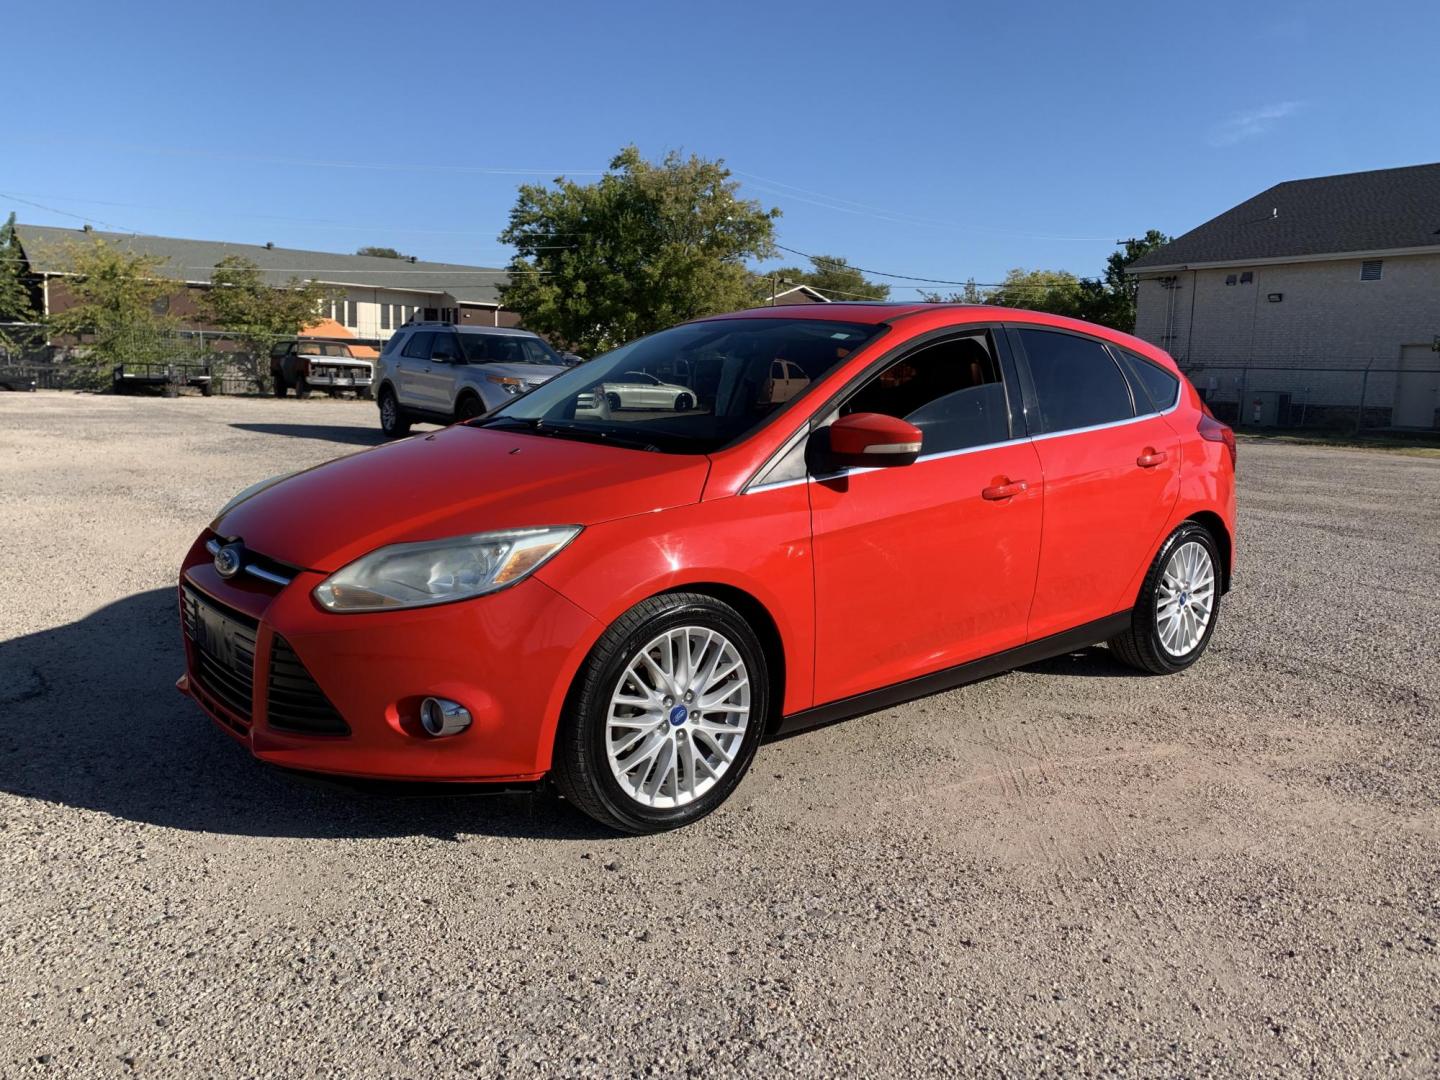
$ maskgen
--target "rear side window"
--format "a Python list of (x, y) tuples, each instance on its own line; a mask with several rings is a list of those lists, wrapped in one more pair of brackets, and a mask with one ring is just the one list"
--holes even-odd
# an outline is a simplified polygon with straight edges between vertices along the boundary
[(1178, 398), (1179, 380), (1174, 374), (1151, 361), (1132, 352), (1116, 349), (1117, 353), (1129, 370), (1136, 388), (1135, 399), (1138, 413), (1163, 412), (1174, 406)]
[(1023, 328), (1017, 332), (1023, 344), (1038, 399), (1043, 432), (1048, 433), (1077, 429), (1129, 419), (1135, 415), (1128, 383), (1115, 361), (1100, 342), (1069, 334)]
[(434, 336), (434, 332), (419, 332), (412, 335), (402, 351), (402, 355), (406, 357), (427, 360), (431, 359), (431, 347)]
[(875, 376), (840, 409), (841, 415), (862, 412), (881, 413), (906, 420), (923, 432), (922, 454), (933, 454), (1002, 442), (1010, 438), (1008, 407), (1000, 370), (987, 335), (974, 335), (938, 342), (908, 354)]

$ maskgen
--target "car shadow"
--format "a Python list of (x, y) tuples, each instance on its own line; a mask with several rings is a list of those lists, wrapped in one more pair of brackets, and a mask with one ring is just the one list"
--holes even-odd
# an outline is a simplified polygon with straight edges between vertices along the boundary
[(374, 446), (387, 442), (387, 437), (377, 428), (369, 428), (333, 425), (266, 423), (231, 423), (230, 427), (241, 431), (353, 445)]
[(1109, 650), (1100, 646), (1091, 646), (1025, 665), (1016, 670), (1037, 674), (1097, 678), (1124, 677), (1134, 678), (1140, 676), (1139, 672), (1119, 662)]
[(174, 594), (172, 589), (157, 589), (124, 598), (66, 626), (0, 642), (0, 790), (155, 825), (210, 833), (311, 838), (378, 838), (423, 835), (452, 840), (466, 834), (583, 840), (617, 838), (554, 796), (536, 792), (458, 796), (429, 786), (351, 788), (306, 782), (258, 763), (173, 687), (184, 666)]

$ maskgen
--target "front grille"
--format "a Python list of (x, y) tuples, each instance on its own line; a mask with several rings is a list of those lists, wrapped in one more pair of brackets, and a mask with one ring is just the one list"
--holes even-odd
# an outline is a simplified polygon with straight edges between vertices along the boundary
[(272, 640), (267, 703), (267, 722), (272, 727), (309, 734), (345, 735), (351, 730), (304, 666), (288, 642), (276, 634)]
[(257, 628), (255, 620), (238, 611), (201, 596), (197, 591), (187, 586), (183, 591), (182, 617), (185, 632), (192, 644), (195, 658), (195, 677), (204, 691), (247, 724), (251, 722), (254, 662)]

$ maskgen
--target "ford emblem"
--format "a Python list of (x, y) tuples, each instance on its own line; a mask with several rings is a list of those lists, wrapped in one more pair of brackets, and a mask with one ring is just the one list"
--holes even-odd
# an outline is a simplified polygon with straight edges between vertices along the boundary
[(222, 547), (215, 553), (213, 563), (215, 570), (222, 578), (229, 579), (234, 577), (242, 568), (242, 547), (238, 544), (231, 544)]

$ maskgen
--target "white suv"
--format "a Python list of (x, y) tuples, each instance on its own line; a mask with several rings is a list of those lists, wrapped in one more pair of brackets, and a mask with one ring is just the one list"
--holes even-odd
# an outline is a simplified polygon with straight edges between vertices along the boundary
[(445, 323), (417, 323), (402, 328), (385, 345), (378, 362), (374, 382), (382, 429), (391, 438), (406, 435), (413, 422), (445, 424), (481, 415), (512, 397), (538, 386), (566, 369), (565, 360), (536, 334), (514, 329), (462, 326)]

